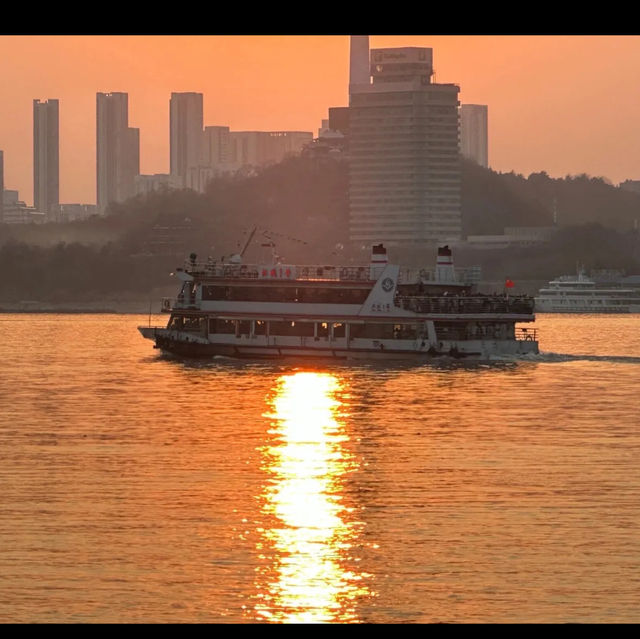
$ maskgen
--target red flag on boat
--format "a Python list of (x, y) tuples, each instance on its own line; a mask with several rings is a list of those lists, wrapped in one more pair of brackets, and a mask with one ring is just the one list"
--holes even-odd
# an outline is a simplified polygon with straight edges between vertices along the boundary
[(514, 287), (514, 283), (512, 280), (508, 279), (506, 279), (505, 286), (506, 288), (510, 288)]

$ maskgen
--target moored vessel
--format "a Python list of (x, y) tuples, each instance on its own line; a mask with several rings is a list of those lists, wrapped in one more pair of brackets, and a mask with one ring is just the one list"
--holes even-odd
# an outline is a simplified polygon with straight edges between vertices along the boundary
[(195, 253), (176, 273), (182, 283), (178, 298), (163, 300), (163, 310), (170, 314), (167, 326), (139, 326), (141, 334), (155, 342), (157, 349), (184, 356), (224, 356), (238, 358), (326, 357), (336, 359), (379, 359), (426, 360), (437, 357), (487, 359), (496, 356), (538, 353), (537, 329), (515, 325), (534, 321), (533, 299), (527, 296), (485, 295), (473, 291), (475, 287), (454, 268), (451, 248), (439, 247), (435, 269), (404, 269), (388, 262), (386, 248), (381, 244), (373, 247), (370, 264), (365, 266), (328, 266), (279, 264), (259, 265), (243, 264), (239, 254), (222, 263), (211, 260), (200, 264)]
[(578, 267), (576, 275), (563, 275), (549, 282), (548, 286), (541, 289), (535, 298), (535, 310), (539, 312), (562, 313), (640, 313), (640, 290), (618, 285), (611, 283), (599, 283), (587, 276), (583, 267)]

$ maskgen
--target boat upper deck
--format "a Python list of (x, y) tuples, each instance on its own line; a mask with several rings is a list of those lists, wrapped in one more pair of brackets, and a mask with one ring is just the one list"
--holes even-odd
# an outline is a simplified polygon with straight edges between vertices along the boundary
[[(322, 282), (354, 282), (374, 284), (383, 270), (385, 266), (357, 265), (308, 265), (274, 264), (266, 265), (252, 264), (218, 263), (210, 261), (202, 263), (186, 262), (185, 268), (176, 270), (183, 271), (198, 281), (235, 280)], [(414, 283), (459, 285), (468, 286), (481, 280), (479, 267), (455, 268), (455, 280), (441, 283), (437, 280), (435, 268), (423, 267), (425, 268), (400, 268), (398, 283)]]

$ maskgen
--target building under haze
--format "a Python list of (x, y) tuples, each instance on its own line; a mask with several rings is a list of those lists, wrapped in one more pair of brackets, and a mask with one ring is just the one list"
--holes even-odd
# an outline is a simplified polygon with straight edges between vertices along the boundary
[(232, 131), (230, 135), (229, 158), (230, 163), (238, 169), (255, 168), (280, 162), (287, 157), (299, 154), (306, 145), (313, 141), (313, 133), (302, 131)]
[(201, 164), (212, 168), (227, 167), (230, 161), (230, 130), (228, 126), (205, 126), (203, 134), (203, 139), (201, 153)]
[(488, 109), (487, 105), (463, 104), (460, 108), (460, 149), (463, 156), (474, 161), (483, 167), (488, 168)]
[(175, 177), (170, 174), (154, 174), (150, 175), (140, 174), (134, 177), (134, 195), (146, 195), (153, 192), (165, 191), (182, 188), (181, 182)]
[(35, 209), (46, 214), (47, 218), (53, 218), (59, 203), (59, 100), (53, 99), (43, 102), (36, 99), (33, 103), (33, 183), (34, 195), (33, 199)]
[(202, 134), (201, 143), (200, 164), (187, 167), (186, 177), (183, 182), (186, 187), (200, 192), (204, 192), (209, 181), (216, 177), (232, 173), (238, 168), (231, 163), (231, 134), (228, 126), (206, 126)]
[(180, 181), (182, 187), (187, 187), (187, 178), (190, 168), (200, 166), (203, 140), (203, 93), (187, 92), (180, 93), (172, 92), (170, 100), (170, 173)]
[(72, 203), (63, 203), (58, 206), (55, 221), (65, 223), (86, 219), (97, 214), (97, 206), (92, 204)]
[(22, 224), (43, 223), (47, 221), (47, 215), (43, 212), (39, 211), (34, 207), (27, 206), (24, 201), (19, 200), (19, 192), (16, 190), (3, 189), (2, 194), (3, 224)]
[(140, 160), (140, 146), (139, 129), (128, 127), (128, 93), (97, 93), (97, 202), (98, 212), (103, 215), (110, 202), (122, 202), (134, 195), (134, 177), (139, 174)]
[(405, 47), (371, 50), (371, 83), (350, 83), (351, 91), (348, 123), (349, 137), (349, 224), (351, 240), (366, 243), (385, 242), (391, 244), (429, 242), (459, 239), (461, 232), (461, 177), (459, 144), (458, 85), (432, 83), (432, 48)]

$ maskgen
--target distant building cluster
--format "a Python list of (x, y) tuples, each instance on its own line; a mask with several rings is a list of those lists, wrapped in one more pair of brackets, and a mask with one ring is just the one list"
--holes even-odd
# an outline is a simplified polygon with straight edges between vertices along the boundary
[(170, 173), (173, 184), (180, 188), (188, 188), (201, 192), (205, 190), (207, 184), (212, 178), (242, 172), (249, 173), (257, 168), (282, 161), (285, 157), (298, 154), (313, 140), (312, 132), (296, 131), (232, 131), (226, 126), (203, 126), (203, 93), (182, 93), (172, 93), (170, 103)]
[(467, 235), (466, 242), (470, 248), (483, 249), (502, 249), (516, 247), (522, 248), (527, 247), (534, 246), (548, 242), (558, 230), (558, 226), (542, 226), (538, 227), (505, 227), (503, 235)]
[(68, 222), (83, 219), (98, 214), (103, 215), (110, 204), (124, 201), (134, 196), (162, 190), (186, 188), (204, 192), (209, 181), (218, 176), (236, 174), (250, 174), (260, 167), (279, 162), (288, 156), (298, 154), (313, 141), (313, 133), (303, 131), (232, 131), (226, 126), (203, 126), (203, 93), (171, 93), (170, 106), (170, 174), (144, 175), (140, 173), (140, 129), (128, 126), (128, 94), (123, 92), (96, 93), (96, 204), (61, 204), (59, 198), (59, 100), (33, 101), (33, 207), (20, 200), (18, 191), (4, 189), (4, 154), (0, 149), (0, 223), (21, 223)]

